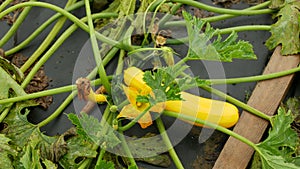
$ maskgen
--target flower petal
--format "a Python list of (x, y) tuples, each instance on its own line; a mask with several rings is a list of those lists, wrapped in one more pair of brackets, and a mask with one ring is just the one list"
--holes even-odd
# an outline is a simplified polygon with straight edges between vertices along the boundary
[[(124, 117), (125, 118), (129, 119), (133, 119), (137, 117), (141, 112), (142, 111), (140, 111), (133, 106), (134, 105), (129, 104), (129, 105), (124, 106), (121, 111), (117, 117), (118, 118)], [(146, 128), (151, 125), (152, 125), (152, 118), (149, 112), (148, 112), (138, 120), (139, 125), (140, 123), (141, 128)]]
[(149, 94), (152, 90), (143, 80), (144, 72), (142, 70), (135, 67), (128, 67), (124, 72), (124, 81), (127, 86), (135, 88), (141, 92), (143, 94)]

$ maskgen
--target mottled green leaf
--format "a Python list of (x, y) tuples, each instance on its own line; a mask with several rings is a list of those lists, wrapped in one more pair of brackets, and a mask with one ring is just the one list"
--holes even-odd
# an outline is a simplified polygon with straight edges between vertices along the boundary
[(25, 102), (16, 103), (12, 109), (10, 111), (9, 115), (4, 119), (4, 123), (6, 123), (7, 127), (1, 131), (0, 132), (6, 134), (7, 137), (11, 139), (12, 144), (21, 147), (25, 146), (29, 140), (29, 138), (33, 132), (39, 131), (36, 125), (34, 125), (28, 122), (27, 117), (29, 111), (26, 107), (34, 106), (37, 104), (31, 101), (27, 101)]
[(77, 169), (82, 163), (86, 158), (95, 158), (97, 154), (96, 150), (93, 149), (93, 144), (92, 144), (86, 140), (85, 141), (82, 137), (74, 136), (65, 141), (67, 142), (67, 153), (63, 156), (60, 158), (59, 163), (63, 168), (73, 169)]
[(12, 76), (16, 76), (15, 77), (18, 82), (21, 82), (24, 77), (23, 73), (22, 72), (19, 68), (4, 58), (2, 57), (0, 57), (0, 67), (2, 67), (2, 69), (3, 69), (9, 74)]
[(43, 168), (40, 162), (40, 153), (38, 148), (39, 139), (35, 136), (36, 137), (32, 137), (29, 143), (23, 148), (24, 154), (21, 158), (20, 161), (24, 167), (26, 169), (43, 169)]
[(170, 157), (164, 154), (160, 154), (165, 152), (166, 151), (165, 144), (161, 137), (158, 136), (153, 133), (147, 133), (146, 135), (141, 138), (131, 138), (126, 140), (129, 148), (131, 151), (132, 155), (136, 157), (140, 157), (141, 158), (136, 158), (137, 161), (140, 161), (148, 163), (152, 165), (154, 165), (162, 167), (168, 167), (172, 164), (171, 163)]
[(13, 89), (13, 91), (17, 94), (15, 95), (21, 96), (19, 95), (24, 95), (26, 94), (22, 87), (5, 71), (1, 66), (0, 69), (0, 85), (1, 83), (0, 92), (0, 99), (4, 99), (9, 97), (9, 89)]
[(292, 129), (290, 124), (293, 122), (293, 118), (290, 112), (286, 112), (284, 108), (280, 107), (277, 115), (273, 117), (272, 122), (272, 127), (269, 131), (269, 136), (262, 142), (257, 145), (259, 149), (258, 150), (263, 168), (271, 169), (284, 168), (288, 169), (289, 168), (299, 168), (300, 166), (296, 166), (293, 161), (294, 161), (294, 156), (296, 149), (299, 144), (299, 139), (297, 133)]
[(271, 0), (269, 6), (269, 8), (273, 9), (277, 9), (282, 7), (286, 4), (297, 0)]
[(296, 125), (300, 125), (300, 98), (289, 98), (286, 103), (286, 105), (283, 105), (289, 110), (290, 110), (294, 119), (294, 123), (295, 121)]
[[(188, 56), (190, 59), (211, 60), (226, 62), (230, 62), (233, 58), (240, 59), (256, 59), (256, 55), (254, 53), (252, 45), (248, 42), (240, 40), (238, 42), (237, 39), (238, 37), (236, 32), (232, 32), (226, 39), (222, 41), (222, 36), (219, 34), (217, 29), (213, 29), (210, 24), (198, 18), (191, 16), (188, 12), (183, 11), (183, 16), (185, 20), (189, 39), (189, 51)], [(216, 35), (219, 37), (215, 40), (211, 39)], [(203, 32), (202, 30), (205, 26), (205, 30)]]
[(15, 156), (17, 155), (17, 151), (12, 147), (9, 144), (9, 142), (12, 140), (8, 138), (3, 134), (0, 134), (0, 165), (2, 168), (9, 169), (13, 169), (12, 160), (9, 156)]
[(266, 45), (270, 50), (281, 44), (282, 45), (281, 54), (283, 55), (296, 54), (300, 52), (300, 41), (299, 37), (300, 31), (300, 1), (296, 1), (291, 3), (286, 3), (284, 7), (282, 7), (275, 17), (278, 19), (276, 23), (271, 26), (271, 30), (270, 31), (272, 35), (271, 36), (266, 42)]
[(282, 168), (287, 169), (299, 169), (299, 167), (292, 163), (288, 163), (282, 156), (276, 155), (273, 154), (266, 149), (262, 149), (260, 155), (262, 163), (262, 168), (265, 169), (278, 169)]
[(68, 117), (76, 127), (77, 129), (77, 133), (84, 139), (91, 141), (96, 144), (103, 145), (108, 146), (106, 147), (112, 148), (118, 144), (120, 143), (120, 141), (114, 132), (115, 132), (112, 128), (108, 128), (108, 129), (104, 131), (102, 126), (98, 120), (92, 116), (89, 116), (89, 115), (85, 113), (81, 113), (81, 118), (76, 115), (71, 113), (72, 114), (68, 114)]

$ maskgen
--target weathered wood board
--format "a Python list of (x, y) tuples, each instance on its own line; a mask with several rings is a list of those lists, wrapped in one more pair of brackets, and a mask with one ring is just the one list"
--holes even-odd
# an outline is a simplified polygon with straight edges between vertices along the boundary
[[(274, 79), (258, 82), (247, 104), (269, 115), (275, 114), (279, 105), (284, 98), (288, 90), (294, 76), (294, 74)], [(245, 144), (234, 138), (230, 137), (226, 143), (217, 160), (214, 166), (214, 169), (242, 169), (246, 168), (253, 154), (254, 150), (249, 146)], [(255, 143), (259, 143), (268, 126), (268, 122), (245, 111), (243, 111), (239, 121), (234, 128), (233, 131), (247, 138)], [(281, 47), (279, 45), (275, 50), (268, 63), (264, 70), (263, 74), (273, 73), (297, 67), (300, 61), (300, 55), (294, 55), (286, 57), (281, 55), (280, 52)]]

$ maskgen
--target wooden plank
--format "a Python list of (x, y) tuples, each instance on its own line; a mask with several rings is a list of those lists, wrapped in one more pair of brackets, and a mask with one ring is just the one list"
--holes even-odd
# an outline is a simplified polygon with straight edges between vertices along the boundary
[[(292, 81), (294, 75), (289, 75), (284, 77), (258, 82), (247, 104), (269, 115), (273, 115), (276, 112), (279, 105), (287, 92)], [(213, 169), (241, 169), (246, 168), (253, 154), (254, 150), (249, 146), (232, 137), (229, 137), (216, 162)], [(253, 115), (245, 111), (243, 111), (239, 121), (234, 128), (233, 131), (247, 138), (257, 144), (261, 139), (269, 123), (267, 121)], [(288, 57), (280, 55), (280, 51), (281, 47), (279, 45), (275, 50), (263, 73), (263, 74), (267, 74), (281, 71), (286, 70), (297, 67), (300, 60), (298, 55), (293, 55)]]

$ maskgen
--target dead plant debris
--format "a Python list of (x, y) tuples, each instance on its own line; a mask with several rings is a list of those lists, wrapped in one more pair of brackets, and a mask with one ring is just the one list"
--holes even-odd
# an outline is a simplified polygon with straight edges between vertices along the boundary
[[(27, 86), (25, 90), (26, 93), (33, 93), (45, 90), (49, 85), (50, 80), (46, 74), (44, 70), (44, 67), (41, 67), (35, 75), (33, 79), (31, 81)], [(26, 61), (27, 59), (28, 58), (23, 55), (24, 54), (18, 53), (14, 55), (13, 55), (10, 61), (18, 67), (21, 67)], [(47, 109), (52, 102), (53, 100), (52, 96), (44, 96), (46, 97), (41, 97), (34, 100), (42, 107), (42, 108)], [(25, 76), (30, 72), (31, 68), (24, 73)]]

